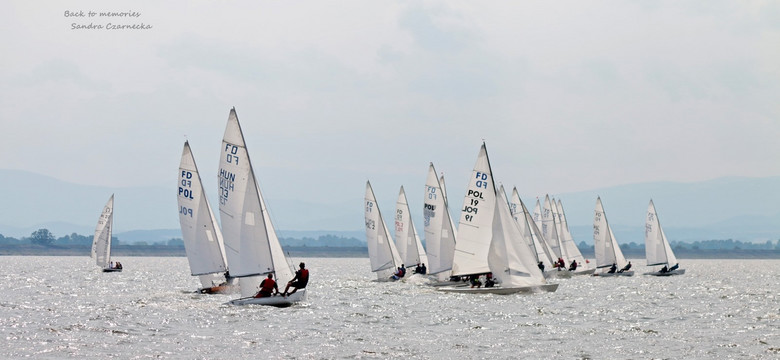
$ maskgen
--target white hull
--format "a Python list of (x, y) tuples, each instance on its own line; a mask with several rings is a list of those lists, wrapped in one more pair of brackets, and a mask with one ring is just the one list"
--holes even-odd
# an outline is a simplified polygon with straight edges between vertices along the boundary
[(660, 271), (656, 272), (652, 272), (646, 273), (643, 275), (660, 276), (664, 276), (681, 275), (685, 273), (685, 269), (676, 269), (678, 270), (669, 271), (662, 273)]
[(250, 297), (235, 299), (228, 302), (229, 305), (263, 305), (279, 307), (288, 307), (296, 303), (306, 300), (306, 289), (301, 289), (295, 293), (287, 296), (277, 295), (269, 297), (260, 298)]
[(596, 269), (587, 269), (583, 270), (578, 270), (574, 271), (564, 270), (553, 270), (545, 271), (544, 274), (545, 278), (571, 278), (572, 276), (585, 275), (589, 275), (594, 273)]
[(444, 292), (460, 293), (483, 294), (493, 294), (504, 295), (518, 293), (553, 292), (557, 290), (559, 284), (546, 284), (542, 285), (524, 287), (504, 288), (500, 287), (484, 288), (473, 288), (464, 286), (458, 287), (441, 287), (436, 290)]
[(634, 275), (634, 271), (623, 271), (625, 272), (620, 272), (610, 273), (606, 272), (602, 273), (594, 273), (593, 276), (607, 277), (626, 276), (632, 276)]
[(466, 281), (444, 281), (440, 282), (434, 282), (429, 284), (429, 286), (436, 287), (443, 287), (447, 286), (452, 287), (460, 287), (469, 285), (470, 284)]

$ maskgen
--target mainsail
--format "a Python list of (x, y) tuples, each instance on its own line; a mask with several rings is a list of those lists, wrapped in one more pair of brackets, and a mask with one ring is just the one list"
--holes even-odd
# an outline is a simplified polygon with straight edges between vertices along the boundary
[(542, 233), (545, 239), (545, 240), (553, 251), (556, 258), (564, 258), (566, 261), (561, 244), (558, 231), (558, 227), (556, 223), (557, 213), (554, 209), (550, 199), (549, 195), (545, 195), (544, 204), (542, 210), (541, 219)]
[(483, 142), (471, 176), (461, 212), (458, 230), (458, 237), (454, 254), (452, 274), (458, 276), (487, 273), (491, 271), (488, 265), (488, 251), (491, 242), (493, 229), (493, 219), (496, 208), (496, 192), (486, 147)]
[(596, 260), (596, 268), (602, 268), (611, 267), (614, 263), (620, 269), (624, 267), (627, 263), (609, 225), (600, 197), (598, 197), (594, 213), (594, 249)]
[(424, 206), (423, 214), (424, 222), (424, 230), (428, 259), (427, 267), (429, 274), (435, 274), (451, 270), (456, 242), (456, 231), (449, 213), (449, 208), (445, 192), (442, 181), (443, 177), (437, 179), (436, 170), (431, 162), (429, 169), (425, 187)]
[(562, 203), (560, 199), (557, 200), (557, 208), (559, 212), (559, 216), (561, 232), (560, 234), (565, 254), (568, 256), (565, 260), (570, 261), (575, 260), (578, 265), (577, 269), (585, 269), (587, 268), (585, 259), (577, 246), (569, 229)]
[(677, 264), (677, 260), (673, 252), (660, 224), (654, 204), (651, 199), (647, 211), (646, 221), (645, 238), (647, 266), (662, 265), (670, 265), (672, 266)]
[(379, 279), (389, 276), (395, 269), (401, 265), (401, 260), (392, 238), (382, 217), (372, 187), (367, 180), (365, 199), (365, 220), (367, 244), (372, 271), (377, 273)]
[(104, 269), (109, 269), (111, 261), (110, 257), (111, 249), (113, 218), (113, 214), (114, 194), (112, 194), (105, 206), (98, 220), (93, 240), (91, 255), (96, 261), (96, 265)]
[(222, 235), (213, 212), (204, 191), (201, 179), (189, 143), (185, 141), (179, 168), (178, 200), (180, 224), (186, 252), (192, 276), (200, 276), (201, 283), (205, 287), (214, 286), (210, 282), (214, 277), (204, 275), (227, 272), (227, 268)]
[(517, 189), (513, 187), (513, 192), (510, 205), (510, 209), (513, 216), (531, 249), (536, 256), (537, 261), (541, 261), (547, 269), (552, 269), (553, 263), (553, 253), (548, 244), (545, 242), (541, 233), (528, 210), (520, 198)]
[(397, 249), (402, 263), (408, 266), (425, 263), (427, 267), (428, 260), (412, 220), (406, 196), (402, 185), (400, 189), (396, 207), (395, 230), (395, 240)]
[(241, 278), (239, 282), (242, 296), (249, 296), (255, 293), (261, 276), (270, 273), (275, 273), (277, 282), (283, 284), (293, 278), (292, 271), (282, 250), (257, 183), (235, 109), (231, 109), (222, 143), (218, 175), (220, 216), (223, 228), (225, 252), (232, 276)]

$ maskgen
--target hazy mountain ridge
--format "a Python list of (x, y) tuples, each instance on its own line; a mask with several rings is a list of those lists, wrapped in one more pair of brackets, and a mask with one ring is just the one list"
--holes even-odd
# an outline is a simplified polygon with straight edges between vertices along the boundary
[[(643, 242), (644, 217), (649, 199), (653, 198), (666, 234), (673, 241), (688, 241), (712, 239), (728, 239), (763, 242), (780, 238), (780, 181), (780, 177), (755, 178), (729, 177), (694, 183), (660, 182), (624, 185), (581, 192), (553, 194), (563, 201), (566, 215), (576, 241), (592, 242), (591, 229), (596, 196), (601, 196), (609, 221), (620, 243)], [(125, 242), (145, 241), (156, 242), (180, 236), (175, 199), (176, 188), (154, 187), (114, 188), (67, 183), (47, 176), (17, 170), (0, 170), (0, 234), (16, 237), (29, 236), (32, 231), (45, 227), (58, 237), (75, 232), (84, 235), (92, 234), (101, 209), (111, 194), (116, 193), (115, 235)], [(336, 204), (312, 203), (269, 196), (267, 200), (269, 208), (273, 209), (272, 220), (277, 228), (299, 230), (279, 230), (279, 236), (285, 238), (317, 238), (323, 235), (354, 237), (364, 241), (362, 209), (352, 201)], [(451, 210), (457, 223), (462, 198), (457, 191), (450, 190)], [(410, 202), (417, 227), (421, 234), (421, 220), (415, 208), (422, 203), (410, 196)], [(523, 196), (527, 206), (532, 209), (536, 198)], [(355, 190), (355, 199), (363, 195), (363, 187)]]

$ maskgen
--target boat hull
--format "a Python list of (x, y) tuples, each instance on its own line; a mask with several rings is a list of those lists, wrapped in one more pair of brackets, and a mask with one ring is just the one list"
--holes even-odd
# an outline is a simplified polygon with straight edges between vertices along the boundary
[(500, 287), (482, 288), (473, 288), (464, 286), (456, 287), (441, 287), (437, 288), (437, 291), (456, 293), (487, 294), (507, 295), (517, 293), (553, 292), (557, 290), (559, 284), (546, 284), (542, 285), (525, 287), (505, 288)]
[(229, 294), (235, 292), (237, 288), (237, 286), (231, 285), (217, 285), (219, 286), (215, 286), (207, 288), (202, 288), (198, 290), (199, 293), (204, 294)]
[(235, 299), (228, 302), (229, 305), (261, 305), (279, 307), (289, 307), (296, 303), (306, 300), (306, 289), (300, 289), (296, 293), (286, 296), (278, 295), (260, 298), (250, 297)]
[(122, 272), (123, 269), (119, 268), (104, 268), (103, 267), (102, 272)]
[(643, 275), (660, 276), (664, 276), (681, 275), (685, 273), (685, 269), (676, 269), (678, 270), (668, 271), (663, 273), (659, 272), (652, 272), (646, 273)]
[(623, 271), (625, 272), (605, 273), (595, 273), (591, 276), (608, 277), (627, 276), (632, 276), (634, 275), (634, 271)]

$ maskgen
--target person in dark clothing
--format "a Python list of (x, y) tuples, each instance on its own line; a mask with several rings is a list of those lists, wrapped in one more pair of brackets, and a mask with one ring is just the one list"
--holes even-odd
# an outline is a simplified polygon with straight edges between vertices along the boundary
[(622, 273), (629, 270), (632, 266), (631, 262), (629, 261), (627, 265), (623, 267), (619, 272), (618, 270), (618, 273)]
[[(288, 282), (283, 295), (286, 296), (293, 294), (299, 289), (303, 289), (307, 286), (309, 278), (309, 273), (308, 269), (305, 269), (305, 263), (301, 262), (299, 265), (300, 269), (296, 272), (295, 276), (292, 280)], [(294, 287), (293, 288), (292, 292), (287, 293), (290, 287)]]
[(478, 287), (476, 288), (480, 288), (482, 286), (482, 282), (479, 280), (479, 276), (477, 275), (472, 275), (470, 278), (471, 288)]
[(615, 263), (613, 263), (609, 271), (607, 272), (611, 274), (616, 272), (617, 271), (617, 267)]
[(543, 262), (539, 260), (538, 267), (542, 272), (544, 272), (545, 266)]
[(577, 260), (573, 260), (568, 270), (571, 271), (575, 271), (577, 269), (578, 265), (576, 261)]
[(419, 265), (418, 265), (415, 270), (415, 273), (420, 274), (425, 274), (427, 273), (427, 269), (424, 263), (423, 263)]
[(670, 268), (669, 269), (668, 271), (670, 272), (678, 269), (679, 268), (679, 264), (676, 264)]
[(669, 271), (666, 265), (664, 266), (663, 266), (661, 270), (658, 272), (663, 273), (667, 273)]
[(484, 285), (486, 288), (490, 288), (495, 286), (495, 282), (493, 279), (492, 273), (488, 273), (486, 276), (486, 280)]

